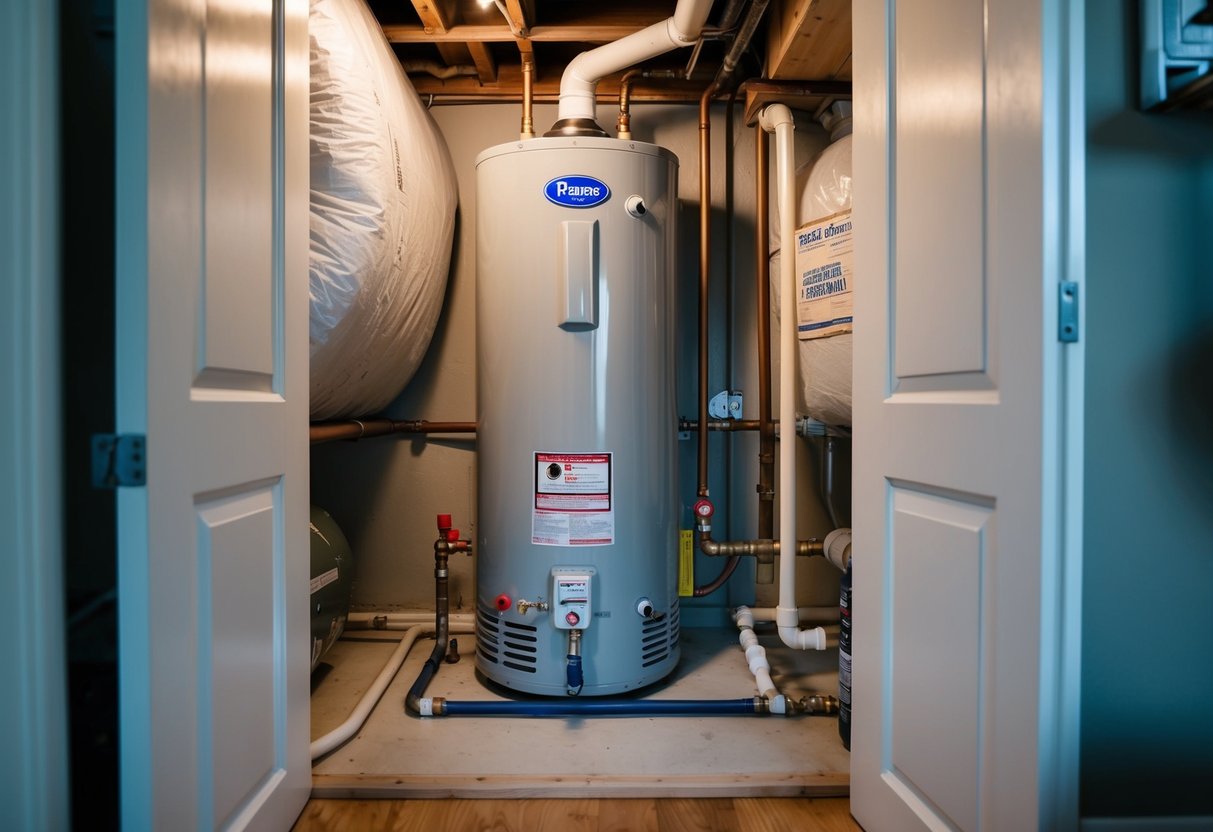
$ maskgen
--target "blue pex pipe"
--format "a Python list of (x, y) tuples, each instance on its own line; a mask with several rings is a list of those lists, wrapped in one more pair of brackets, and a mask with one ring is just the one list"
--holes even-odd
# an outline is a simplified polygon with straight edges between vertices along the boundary
[(488, 701), (458, 701), (446, 700), (443, 705), (443, 714), (451, 716), (623, 716), (729, 715), (758, 714), (755, 699), (751, 698), (720, 700), (630, 700), (626, 701), (556, 700), (548, 702)]

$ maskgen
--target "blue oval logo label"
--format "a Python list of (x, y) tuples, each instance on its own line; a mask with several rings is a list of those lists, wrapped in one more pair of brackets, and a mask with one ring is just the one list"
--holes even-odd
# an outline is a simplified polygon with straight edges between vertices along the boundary
[(565, 207), (578, 208), (586, 208), (598, 205), (609, 199), (611, 192), (605, 183), (593, 177), (582, 175), (567, 175), (551, 179), (544, 187), (544, 195), (551, 202)]

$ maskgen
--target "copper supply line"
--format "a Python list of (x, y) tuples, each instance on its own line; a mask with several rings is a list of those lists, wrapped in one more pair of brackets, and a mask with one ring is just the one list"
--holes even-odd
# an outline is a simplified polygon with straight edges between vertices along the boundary
[(353, 440), (397, 434), (474, 434), (477, 430), (477, 422), (433, 422), (425, 420), (353, 419), (349, 420), (313, 423), (310, 427), (310, 444), (318, 444), (340, 440)]
[[(764, 539), (733, 541), (717, 541), (708, 539), (701, 542), (701, 549), (706, 554), (717, 557), (752, 556), (760, 558), (764, 556), (772, 557), (780, 554), (780, 540)], [(795, 556), (808, 557), (825, 556), (824, 542), (816, 537), (797, 541)]]
[[(708, 423), (708, 400), (709, 396), (708, 349), (709, 306), (708, 299), (711, 253), (711, 195), (710, 110), (712, 99), (728, 85), (767, 7), (768, 0), (753, 0), (716, 77), (700, 97), (699, 109), (700, 246), (699, 253), (699, 316), (698, 339), (699, 343), (698, 474), (698, 497), (708, 497), (708, 433), (704, 428)], [(729, 99), (730, 112), (739, 88), (734, 87)], [(769, 390), (769, 350), (767, 356), (768, 386)], [(765, 237), (759, 249), (766, 251)], [(765, 215), (766, 205), (763, 201), (761, 209)], [(760, 352), (760, 362), (764, 353)]]
[[(698, 497), (702, 500), (709, 496), (708, 479), (708, 446), (709, 420), (708, 416), (709, 384), (708, 359), (709, 297), (711, 250), (711, 177), (710, 109), (712, 100), (729, 82), (766, 8), (768, 0), (754, 0), (715, 78), (700, 98), (699, 123), (700, 233), (699, 268), (698, 370), (699, 394), (697, 427), (698, 431)], [(695, 588), (694, 594), (697, 598), (709, 594), (724, 584), (733, 574), (740, 562), (740, 554), (731, 554), (718, 576), (708, 584)], [(713, 543), (709, 523), (699, 523), (700, 547)], [(730, 115), (739, 88), (734, 87), (729, 98)], [(771, 562), (772, 556), (763, 552), (759, 558), (765, 563)], [(769, 363), (769, 349), (765, 357)]]
[(531, 54), (523, 54), (521, 66), (523, 85), (522, 112), (520, 139), (526, 140), (535, 138), (533, 119), (533, 88), (535, 64)]
[(624, 140), (631, 139), (632, 135), (630, 129), (630, 100), (633, 83), (635, 78), (654, 79), (678, 79), (679, 73), (675, 70), (644, 70), (634, 68), (626, 72), (621, 79), (619, 89), (619, 112), (616, 125), (617, 137)]
[[(701, 95), (699, 109), (699, 160), (700, 216), (698, 331), (698, 375), (697, 466), (698, 480), (697, 495), (701, 500), (709, 497), (708, 478), (708, 445), (709, 425), (708, 410), (709, 390), (708, 339), (709, 313), (709, 281), (711, 257), (711, 239), (710, 112), (711, 102), (720, 88), (714, 80)], [(732, 576), (740, 562), (740, 555), (730, 555), (719, 573), (712, 581), (694, 588), (693, 597), (703, 597), (716, 591)], [(710, 540), (710, 526), (704, 526), (697, 518), (701, 547), (705, 540)]]
[(700, 225), (698, 291), (698, 420), (697, 471), (698, 475), (697, 496), (703, 499), (709, 495), (708, 476), (708, 431), (709, 371), (708, 360), (709, 338), (709, 282), (711, 259), (711, 239), (710, 108), (712, 100), (718, 92), (718, 85), (714, 80), (702, 94), (699, 104), (699, 165)]
[[(739, 432), (756, 431), (760, 430), (760, 420), (737, 420), (725, 419), (723, 420), (709, 420), (708, 429), (712, 431)], [(679, 419), (679, 431), (698, 431), (698, 420)]]

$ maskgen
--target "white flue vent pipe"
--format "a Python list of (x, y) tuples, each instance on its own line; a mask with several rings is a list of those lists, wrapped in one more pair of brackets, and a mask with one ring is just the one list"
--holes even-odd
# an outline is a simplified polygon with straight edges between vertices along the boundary
[[(772, 104), (763, 109), (760, 119), (762, 129), (775, 134), (781, 247), (780, 337), (779, 418), (780, 435), (788, 437), (796, 435), (796, 356), (797, 348), (796, 317), (795, 256), (787, 256), (795, 251), (795, 207), (794, 120), (789, 108), (781, 104)], [(778, 489), (780, 505), (780, 542), (779, 593), (776, 615), (778, 632), (783, 643), (796, 649), (825, 649), (825, 634), (823, 628), (801, 629), (795, 596), (797, 549), (796, 522), (796, 485), (795, 442), (782, 440), (779, 444), (780, 479)]]
[(595, 120), (596, 86), (599, 80), (605, 76), (677, 48), (692, 45), (698, 40), (712, 6), (712, 0), (679, 0), (672, 17), (632, 34), (579, 55), (568, 64), (562, 77), (559, 100), (558, 119), (552, 133), (560, 134), (562, 125)]

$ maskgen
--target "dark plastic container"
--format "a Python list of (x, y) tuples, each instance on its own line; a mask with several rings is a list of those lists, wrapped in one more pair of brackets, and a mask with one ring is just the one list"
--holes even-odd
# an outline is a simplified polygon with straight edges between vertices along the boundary
[(840, 736), (845, 747), (849, 750), (851, 745), (852, 692), (851, 688), (852, 648), (852, 565), (850, 561), (840, 583), (840, 625), (839, 648), (839, 715), (838, 724)]

